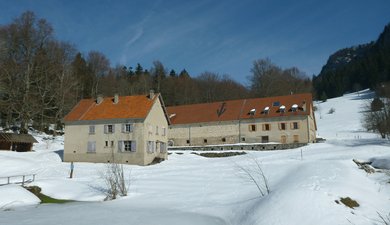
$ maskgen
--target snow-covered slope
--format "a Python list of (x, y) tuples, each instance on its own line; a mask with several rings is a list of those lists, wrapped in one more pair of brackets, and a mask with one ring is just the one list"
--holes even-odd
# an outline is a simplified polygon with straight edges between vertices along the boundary
[[(0, 152), (0, 177), (35, 172), (37, 176), (36, 181), (30, 185), (40, 185), (44, 194), (57, 198), (77, 200), (81, 202), (56, 205), (40, 205), (24, 208), (19, 206), (36, 204), (36, 199), (31, 198), (31, 194), (16, 186), (0, 186), (0, 224), (137, 224), (262, 224), (298, 224), (302, 225), (323, 224), (380, 224), (378, 214), (385, 215), (390, 212), (390, 177), (383, 173), (367, 174), (353, 163), (351, 159), (368, 160), (372, 158), (383, 159), (390, 159), (390, 143), (380, 139), (378, 135), (365, 132), (361, 125), (361, 108), (372, 97), (370, 92), (361, 92), (347, 95), (318, 104), (316, 115), (319, 135), (328, 140), (324, 143), (312, 144), (302, 148), (284, 151), (250, 152), (246, 155), (224, 158), (206, 158), (186, 152), (182, 154), (173, 153), (169, 156), (169, 160), (157, 165), (144, 167), (134, 166), (125, 166), (126, 176), (131, 178), (131, 184), (128, 196), (113, 201), (103, 202), (104, 196), (100, 190), (105, 186), (100, 174), (105, 170), (105, 164), (75, 163), (75, 179), (68, 179), (70, 164), (61, 162), (62, 138), (44, 141), (42, 136), (37, 136), (41, 143), (35, 147), (36, 152), (24, 153)], [(240, 168), (254, 168), (254, 159), (261, 163), (262, 168), (268, 179), (271, 191), (269, 195), (261, 197), (255, 185), (246, 178)], [(357, 201), (360, 205), (354, 209), (335, 203), (342, 197), (349, 197)], [(335, 109), (335, 113), (327, 114), (331, 108)]]

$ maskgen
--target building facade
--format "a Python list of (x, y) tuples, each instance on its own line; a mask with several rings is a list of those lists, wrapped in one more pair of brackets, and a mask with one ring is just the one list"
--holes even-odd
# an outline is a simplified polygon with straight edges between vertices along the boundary
[(167, 159), (167, 152), (168, 130), (169, 120), (160, 94), (155, 94), (151, 92), (149, 95), (127, 96), (118, 96), (94, 99), (85, 99), (80, 101), (64, 119), (65, 125), (65, 134), (64, 161), (69, 162), (89, 162), (102, 163), (113, 162), (126, 164), (147, 165), (153, 162), (156, 158), (161, 159)]
[(266, 98), (246, 99), (200, 104), (177, 106), (167, 108), (171, 123), (169, 131), (169, 145), (174, 146), (196, 146), (247, 143), (279, 143), (283, 144), (296, 143), (306, 143), (315, 142), (316, 136), (316, 125), (311, 94), (295, 94), (297, 95), (282, 96)]

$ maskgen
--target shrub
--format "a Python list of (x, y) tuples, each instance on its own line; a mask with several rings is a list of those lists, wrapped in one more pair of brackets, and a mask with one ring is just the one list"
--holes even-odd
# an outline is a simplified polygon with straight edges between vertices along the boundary
[(354, 200), (349, 197), (343, 198), (341, 196), (340, 201), (340, 202), (344, 204), (346, 206), (353, 209), (356, 207), (359, 207), (360, 206), (357, 201)]

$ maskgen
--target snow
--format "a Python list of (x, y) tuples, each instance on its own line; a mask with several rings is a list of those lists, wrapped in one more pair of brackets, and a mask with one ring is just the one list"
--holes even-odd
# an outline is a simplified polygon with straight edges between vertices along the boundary
[[(390, 177), (385, 173), (366, 174), (351, 160), (369, 161), (385, 170), (390, 161), (390, 143), (375, 134), (367, 132), (361, 126), (362, 107), (373, 97), (371, 92), (365, 91), (358, 94), (354, 93), (317, 104), (316, 116), (318, 128), (318, 136), (325, 138), (327, 142), (313, 144), (297, 149), (278, 151), (246, 152), (249, 154), (223, 158), (205, 158), (186, 151), (170, 154), (168, 160), (156, 165), (144, 167), (125, 165), (125, 176), (130, 179), (129, 195), (112, 201), (103, 201), (104, 182), (101, 175), (106, 169), (105, 164), (83, 163), (75, 163), (74, 178), (69, 180), (70, 164), (62, 162), (63, 136), (48, 140), (46, 135), (34, 134), (39, 143), (34, 146), (35, 152), (23, 153), (0, 151), (0, 177), (36, 173), (36, 180), (28, 185), (40, 185), (43, 193), (54, 198), (76, 200), (77, 202), (62, 204), (38, 204), (39, 200), (18, 185), (10, 185), (0, 186), (0, 224), (73, 224), (198, 224), (240, 224), (244, 225), (257, 224), (300, 224), (305, 225), (320, 224), (380, 224), (378, 214), (387, 215), (390, 211)], [(268, 180), (271, 191), (269, 195), (261, 197), (255, 185), (248, 180), (241, 168), (254, 168), (253, 159), (259, 161)], [(349, 197), (357, 201), (360, 205), (354, 209), (335, 203), (342, 197)], [(332, 107), (336, 110), (333, 114), (326, 114)]]

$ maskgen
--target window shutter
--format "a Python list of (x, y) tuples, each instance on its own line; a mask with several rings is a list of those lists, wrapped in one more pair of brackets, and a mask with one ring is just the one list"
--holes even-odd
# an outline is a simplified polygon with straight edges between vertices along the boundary
[(136, 141), (132, 141), (131, 144), (131, 151), (134, 152), (136, 151)]
[(112, 127), (112, 133), (115, 133), (115, 124), (113, 124)]
[(294, 122), (290, 123), (290, 129), (293, 130), (294, 128)]
[(91, 152), (92, 148), (91, 145), (92, 147), (92, 142), (88, 142), (88, 144), (87, 151), (90, 152)]
[(108, 125), (104, 125), (104, 133), (107, 134), (108, 132)]
[(121, 132), (124, 133), (125, 133), (126, 129), (126, 124), (122, 124), (121, 127)]
[(118, 151), (123, 152), (123, 141), (118, 141)]
[(133, 124), (130, 124), (130, 132), (133, 132)]

